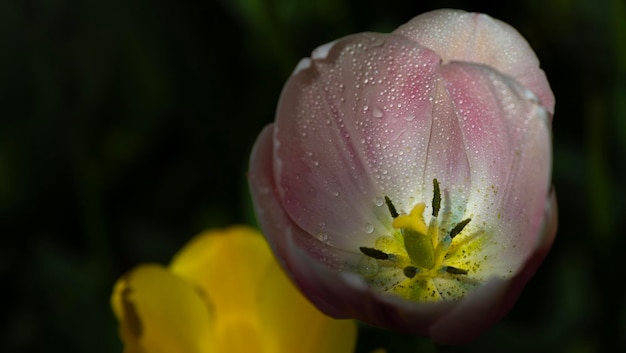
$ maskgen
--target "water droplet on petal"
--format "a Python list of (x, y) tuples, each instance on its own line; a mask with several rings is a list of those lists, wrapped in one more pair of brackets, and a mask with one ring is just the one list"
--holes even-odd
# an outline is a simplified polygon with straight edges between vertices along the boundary
[(375, 205), (379, 207), (383, 205), (384, 203), (384, 199), (381, 197), (377, 197), (374, 199)]
[(389, 236), (380, 236), (382, 237), (378, 237), (375, 241), (375, 247), (378, 249), (384, 249), (384, 251), (389, 251), (387, 252), (393, 253), (398, 251), (397, 246), (393, 237)]
[(415, 115), (411, 114), (406, 116), (405, 115), (404, 120), (409, 121), (411, 121), (415, 119)]
[(370, 277), (375, 275), (378, 273), (379, 269), (378, 263), (375, 259), (365, 256), (363, 256), (361, 260), (359, 262), (359, 271), (362, 275), (366, 277)]
[(366, 223), (366, 224), (364, 228), (364, 229), (367, 234), (371, 234), (373, 232), (374, 228), (372, 224), (370, 223)]
[(327, 233), (320, 232), (316, 234), (316, 238), (320, 241), (322, 242), (326, 242), (328, 240), (328, 236)]
[(374, 108), (372, 112), (372, 115), (376, 118), (382, 118), (383, 116), (383, 112), (382, 110), (378, 108)]

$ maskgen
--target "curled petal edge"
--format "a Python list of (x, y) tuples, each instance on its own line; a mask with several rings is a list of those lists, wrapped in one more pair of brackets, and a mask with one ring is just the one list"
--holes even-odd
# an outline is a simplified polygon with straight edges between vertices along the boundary
[(544, 72), (540, 67), (539, 60), (526, 39), (514, 28), (508, 24), (485, 14), (466, 12), (461, 10), (445, 9), (441, 9), (420, 14), (399, 27), (392, 33), (403, 35), (436, 52), (446, 62), (454, 60), (485, 64), (513, 77), (519, 82), (535, 93), (539, 98), (551, 117), (554, 112), (555, 99)]

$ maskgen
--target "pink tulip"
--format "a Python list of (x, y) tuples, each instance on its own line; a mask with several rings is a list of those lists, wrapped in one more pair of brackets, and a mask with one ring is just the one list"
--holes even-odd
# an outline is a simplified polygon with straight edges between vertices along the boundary
[(556, 231), (556, 200), (551, 189), (551, 122), (555, 98), (530, 46), (511, 26), (484, 15), (451, 10), (439, 10), (418, 16), (390, 34), (362, 33), (345, 37), (315, 49), (310, 58), (302, 59), (284, 87), (277, 110), (276, 121), (263, 130), (253, 150), (249, 175), (252, 194), (260, 224), (282, 266), (306, 296), (320, 309), (335, 318), (356, 318), (371, 324), (430, 337), (440, 343), (464, 343), (474, 338), (508, 312), (550, 248)]

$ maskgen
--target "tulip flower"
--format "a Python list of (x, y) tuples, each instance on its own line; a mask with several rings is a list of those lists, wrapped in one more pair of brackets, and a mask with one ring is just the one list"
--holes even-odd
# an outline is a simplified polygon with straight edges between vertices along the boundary
[(222, 230), (208, 231), (200, 235), (178, 253), (168, 268), (155, 264), (140, 265), (119, 279), (115, 285), (111, 300), (113, 310), (120, 324), (120, 334), (127, 353), (158, 353), (281, 352), (353, 352), (357, 331), (353, 320), (333, 320), (322, 314), (298, 292), (283, 273), (262, 236), (255, 230), (241, 226)]
[(510, 26), (486, 15), (452, 10), (441, 10), (419, 15), (390, 34), (362, 33), (345, 37), (315, 49), (310, 58), (302, 59), (284, 87), (277, 109), (276, 120), (261, 132), (252, 153), (248, 178), (259, 222), (281, 264), (307, 297), (324, 312), (336, 318), (356, 318), (377, 326), (427, 336), (440, 343), (462, 343), (473, 339), (507, 313), (549, 250), (556, 231), (556, 202), (551, 186), (551, 122), (555, 100), (537, 58), (525, 39)]

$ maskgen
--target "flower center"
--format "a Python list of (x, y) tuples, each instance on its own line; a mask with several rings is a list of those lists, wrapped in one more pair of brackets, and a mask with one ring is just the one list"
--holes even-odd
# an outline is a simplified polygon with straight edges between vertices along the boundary
[[(392, 219), (392, 235), (379, 237), (376, 241), (374, 247), (360, 247), (361, 252), (365, 255), (360, 264), (359, 270), (371, 285), (412, 300), (423, 301), (452, 300), (461, 298), (469, 288), (477, 284), (468, 275), (476, 266), (469, 261), (465, 261), (466, 267), (456, 265), (459, 261), (452, 260), (459, 251), (467, 257), (466, 252), (476, 249), (460, 249), (463, 244), (455, 244), (455, 238), (464, 231), (465, 227), (470, 223), (471, 218), (465, 218), (449, 229), (443, 229), (440, 222), (441, 194), (438, 181), (434, 178), (433, 183), (432, 215), (427, 226), (424, 217), (425, 203), (417, 203), (408, 214), (399, 215), (390, 198), (384, 197)], [(449, 263), (453, 262), (456, 266)]]

